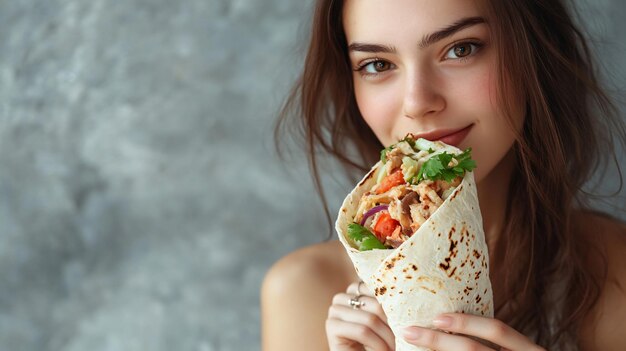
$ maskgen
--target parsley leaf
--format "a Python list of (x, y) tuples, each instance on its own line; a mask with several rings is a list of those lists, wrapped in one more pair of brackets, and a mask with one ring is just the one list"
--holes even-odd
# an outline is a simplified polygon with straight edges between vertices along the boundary
[[(457, 177), (463, 177), (466, 171), (471, 171), (476, 168), (476, 164), (474, 160), (471, 159), (471, 148), (469, 148), (459, 155), (449, 154), (446, 152), (433, 156), (423, 164), (418, 175), (417, 180), (418, 182), (424, 179), (437, 180), (444, 180), (448, 182), (452, 181)], [(457, 164), (456, 166), (449, 166), (453, 158), (455, 159)]]
[(349, 223), (348, 226), (348, 236), (356, 245), (360, 251), (366, 251), (374, 249), (386, 249), (386, 247), (377, 239), (375, 235), (371, 233), (368, 229), (356, 223)]

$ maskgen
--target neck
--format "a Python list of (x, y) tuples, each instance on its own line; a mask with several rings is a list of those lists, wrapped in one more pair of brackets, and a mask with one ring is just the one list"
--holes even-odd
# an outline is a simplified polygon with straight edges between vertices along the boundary
[(479, 202), (483, 219), (486, 240), (490, 251), (494, 249), (497, 241), (504, 227), (504, 224), (510, 183), (513, 171), (515, 167), (515, 155), (512, 148), (492, 171), (482, 179), (477, 186)]

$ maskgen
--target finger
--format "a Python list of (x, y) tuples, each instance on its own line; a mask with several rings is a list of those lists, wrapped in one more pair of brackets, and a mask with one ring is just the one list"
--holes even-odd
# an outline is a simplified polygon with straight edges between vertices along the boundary
[(487, 347), (465, 336), (449, 334), (439, 331), (425, 328), (415, 327), (409, 327), (404, 330), (403, 336), (406, 341), (414, 345), (444, 351), (444, 350), (465, 351), (493, 351), (493, 349)]
[(444, 314), (439, 316), (433, 320), (433, 324), (438, 328), (443, 330), (477, 337), (489, 341), (507, 349), (516, 350), (530, 350), (534, 351), (545, 350), (539, 346), (533, 343), (530, 339), (525, 336), (501, 321), (491, 318), (466, 314), (455, 313), (453, 314)]
[[(379, 302), (376, 299), (376, 298), (364, 295), (359, 298), (359, 302), (360, 301), (364, 303), (359, 309), (372, 313), (376, 315), (383, 321), (387, 324), (388, 322), (387, 317)], [(351, 307), (349, 301), (356, 296), (353, 295), (341, 293), (334, 295), (333, 299), (332, 304), (336, 304)]]
[(363, 345), (366, 349), (379, 350), (390, 350), (384, 340), (380, 338), (377, 334), (371, 331), (367, 326), (360, 324), (356, 324), (337, 319), (326, 319), (326, 332), (331, 349), (333, 349), (332, 345), (341, 346), (354, 346), (355, 342)]
[(395, 349), (395, 337), (389, 326), (380, 319), (377, 315), (361, 310), (357, 310), (341, 305), (332, 305), (329, 309), (328, 319), (342, 320), (353, 324), (357, 324), (367, 326), (371, 332), (377, 334), (386, 344), (391, 349)]
[(346, 291), (347, 293), (355, 295), (357, 294), (357, 286), (361, 295), (374, 296), (374, 291), (369, 288), (364, 282), (356, 282), (349, 285)]
[(326, 319), (326, 332), (328, 336), (331, 349), (333, 345), (340, 346), (346, 345), (349, 346), (354, 346), (354, 341), (362, 345), (367, 349), (378, 350), (389, 350), (387, 343), (365, 325), (360, 324), (356, 324), (338, 319)]

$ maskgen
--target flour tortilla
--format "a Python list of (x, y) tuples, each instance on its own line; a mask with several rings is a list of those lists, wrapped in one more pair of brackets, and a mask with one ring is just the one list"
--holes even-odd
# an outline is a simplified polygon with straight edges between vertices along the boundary
[(352, 261), (358, 275), (374, 292), (387, 316), (389, 325), (396, 336), (396, 351), (429, 350), (406, 343), (402, 337), (404, 328), (410, 326), (433, 327), (432, 320), (441, 313), (458, 312), (493, 317), (493, 298), (488, 265), (489, 260), (473, 173), (467, 171), (461, 183), (434, 214), (404, 243), (396, 249), (363, 251), (352, 248), (347, 233), (347, 225), (353, 222), (361, 196), (375, 185), (377, 171), (383, 164), (379, 161), (353, 191), (345, 199), (339, 212), (336, 227), (339, 238)]

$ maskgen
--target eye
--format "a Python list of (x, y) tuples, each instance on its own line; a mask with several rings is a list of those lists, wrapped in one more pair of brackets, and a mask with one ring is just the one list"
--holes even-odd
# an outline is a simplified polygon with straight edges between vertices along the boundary
[(391, 65), (390, 63), (385, 61), (377, 60), (378, 61), (371, 62), (362, 67), (368, 73), (378, 73), (386, 71), (390, 69)]
[(479, 43), (468, 42), (464, 42), (455, 45), (447, 51), (445, 58), (448, 59), (462, 59), (472, 55), (476, 53), (480, 48), (483, 45)]
[(362, 75), (369, 76), (374, 76), (389, 70), (395, 66), (393, 64), (387, 61), (379, 59), (372, 59), (374, 60), (366, 61), (356, 68), (356, 71), (359, 71)]

